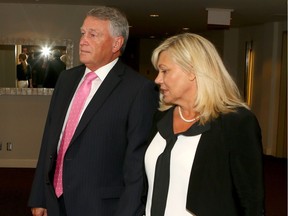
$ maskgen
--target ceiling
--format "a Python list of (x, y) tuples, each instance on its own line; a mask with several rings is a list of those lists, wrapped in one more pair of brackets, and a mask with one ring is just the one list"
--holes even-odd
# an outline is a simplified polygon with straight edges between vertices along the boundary
[[(208, 12), (205, 8), (212, 8), (233, 9), (231, 16), (231, 22), (230, 27), (234, 28), (262, 24), (268, 22), (287, 20), (287, 0), (103, 0), (99, 1), (95, 0), (0, 0), (0, 3), (17, 3), (48, 4), (81, 5), (100, 5), (114, 6), (119, 8), (126, 13), (129, 22), (132, 27), (130, 29), (130, 35), (140, 37), (149, 37), (153, 36), (158, 37), (162, 37), (166, 35), (172, 35), (176, 33), (182, 32), (184, 27), (189, 29), (190, 32), (199, 32), (207, 30), (207, 17)], [(150, 17), (149, 14), (159, 14), (159, 17)]]

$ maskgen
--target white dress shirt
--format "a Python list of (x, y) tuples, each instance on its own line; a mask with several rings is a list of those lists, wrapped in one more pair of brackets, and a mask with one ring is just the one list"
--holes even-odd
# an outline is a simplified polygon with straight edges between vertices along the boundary
[[(92, 84), (90, 92), (87, 98), (81, 113), (80, 115), (79, 122), (86, 108), (90, 102), (96, 92), (108, 74), (109, 72), (117, 62), (118, 60), (118, 58), (117, 58), (105, 66), (104, 66), (95, 71), (94, 71), (97, 75), (98, 77), (92, 81)], [(71, 101), (68, 109), (66, 115), (64, 123), (62, 129), (60, 137), (58, 143), (58, 151), (60, 146), (60, 145), (62, 138), (62, 137), (67, 121), (70, 111), (72, 105), (72, 101), (74, 100), (75, 93)], [(79, 83), (77, 88), (75, 92), (76, 93), (78, 89), (84, 80), (85, 75), (91, 71), (90, 69), (86, 67), (85, 72), (80, 82)]]

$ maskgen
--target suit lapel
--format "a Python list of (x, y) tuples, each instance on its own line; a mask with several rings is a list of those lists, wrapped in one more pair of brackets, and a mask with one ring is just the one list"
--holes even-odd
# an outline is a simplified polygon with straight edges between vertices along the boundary
[[(58, 86), (62, 86), (59, 88), (55, 88), (53, 95), (53, 97), (57, 98), (59, 99), (55, 99), (58, 101), (59, 106), (57, 106), (57, 111), (54, 111), (53, 121), (56, 121), (52, 124), (54, 125), (52, 134), (54, 134), (57, 136), (52, 136), (56, 139), (55, 140), (51, 142), (56, 144), (54, 145), (58, 145), (60, 135), (62, 130), (66, 115), (67, 112), (71, 101), (79, 83), (84, 73), (85, 69), (83, 66), (78, 68), (63, 72), (64, 74), (63, 75), (59, 80)], [(56, 148), (51, 148), (54, 149)]]
[(91, 119), (97, 112), (109, 97), (109, 95), (113, 92), (120, 82), (122, 76), (124, 72), (124, 66), (119, 59), (116, 64), (111, 70), (91, 100), (83, 114), (77, 127), (74, 135), (72, 139), (71, 144), (72, 144), (74, 140), (78, 137), (87, 125)]

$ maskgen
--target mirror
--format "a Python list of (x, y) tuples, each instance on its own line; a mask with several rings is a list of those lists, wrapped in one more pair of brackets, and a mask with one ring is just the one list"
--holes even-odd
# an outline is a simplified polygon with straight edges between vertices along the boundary
[[(16, 75), (16, 65), (19, 64), (18, 57), (20, 53), (28, 51), (28, 54), (34, 52), (34, 57), (39, 63), (42, 60), (44, 60), (42, 54), (44, 47), (53, 50), (57, 49), (61, 51), (62, 54), (65, 54), (65, 58), (66, 69), (72, 68), (73, 64), (73, 44), (71, 40), (67, 39), (58, 39), (54, 40), (48, 39), (47, 40), (41, 39), (30, 39), (8, 38), (0, 38), (0, 88), (17, 88)], [(37, 79), (38, 74), (34, 71), (32, 75), (33, 88), (41, 88), (43, 87), (39, 78)], [(49, 54), (45, 56), (46, 60), (50, 57)]]

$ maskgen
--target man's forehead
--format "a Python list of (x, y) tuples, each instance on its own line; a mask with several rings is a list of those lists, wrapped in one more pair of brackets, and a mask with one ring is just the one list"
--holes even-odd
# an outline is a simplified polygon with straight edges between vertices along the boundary
[(101, 29), (106, 28), (106, 23), (110, 22), (107, 20), (98, 19), (94, 17), (93, 16), (91, 21), (88, 16), (84, 21), (81, 27), (79, 28), (87, 31), (96, 31)]
[(97, 31), (97, 29), (95, 28), (82, 26), (80, 29), (81, 30), (83, 30), (91, 32)]

